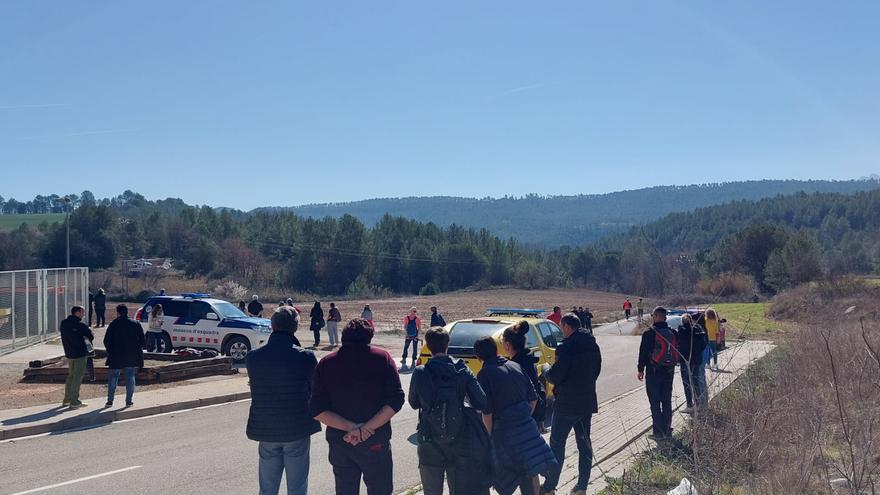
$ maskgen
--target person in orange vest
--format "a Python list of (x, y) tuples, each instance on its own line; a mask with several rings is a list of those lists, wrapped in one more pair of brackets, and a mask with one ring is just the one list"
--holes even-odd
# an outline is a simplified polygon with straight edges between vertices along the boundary
[(419, 332), (421, 328), (421, 321), (418, 315), (416, 307), (412, 307), (409, 314), (404, 319), (404, 328), (406, 332), (406, 338), (401, 363), (405, 368), (408, 351), (411, 343), (412, 347), (412, 363), (411, 367), (415, 367), (416, 362), (419, 352), (418, 348)]
[(627, 298), (623, 304), (623, 308), (625, 315), (626, 320), (629, 320), (630, 316), (631, 316), (632, 304), (628, 298)]
[(548, 315), (547, 319), (554, 322), (557, 326), (561, 324), (560, 323), (562, 318), (561, 308), (558, 306), (554, 306), (552, 313)]

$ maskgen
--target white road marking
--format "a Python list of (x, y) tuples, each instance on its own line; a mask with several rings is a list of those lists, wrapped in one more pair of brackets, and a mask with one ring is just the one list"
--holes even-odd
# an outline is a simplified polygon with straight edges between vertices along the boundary
[(13, 495), (22, 495), (34, 493), (60, 487), (94, 479), (108, 476), (141, 468), (143, 466), (133, 466), (121, 469), (103, 473), (68, 481), (46, 486), (12, 494)]

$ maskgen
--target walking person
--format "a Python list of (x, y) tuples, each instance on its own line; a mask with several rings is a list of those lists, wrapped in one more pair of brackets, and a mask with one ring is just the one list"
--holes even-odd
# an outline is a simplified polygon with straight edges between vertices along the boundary
[(675, 335), (666, 322), (668, 312), (665, 308), (658, 306), (652, 312), (653, 325), (641, 336), (641, 341), (637, 368), (638, 372), (637, 376), (639, 381), (645, 381), (651, 411), (653, 436), (657, 440), (662, 440), (670, 438), (672, 434), (672, 392), (675, 369), (680, 359), (677, 340)]
[(419, 334), (421, 327), (421, 321), (417, 312), (417, 308), (414, 306), (410, 308), (410, 313), (404, 317), (405, 341), (401, 363), (402, 367), (406, 367), (406, 362), (410, 345), (412, 346), (412, 352), (411, 367), (415, 367), (419, 351), (418, 346)]
[(644, 315), (644, 305), (643, 298), (640, 297), (637, 302), (636, 304), (638, 319), (639, 322), (643, 321)]
[(128, 318), (128, 309), (126, 305), (121, 304), (116, 307), (117, 317), (110, 323), (103, 340), (107, 353), (106, 365), (109, 369), (108, 384), (108, 396), (106, 407), (112, 407), (120, 374), (124, 370), (126, 381), (126, 407), (133, 406), (133, 398), (136, 382), (136, 369), (144, 367), (143, 350), (145, 343), (145, 336), (140, 324)]
[(326, 435), (329, 446), (329, 461), (333, 468), (337, 495), (358, 495), (362, 476), (369, 495), (390, 495), (393, 491), (393, 465), (390, 441), (392, 433), (390, 420), (402, 407), (405, 399), (397, 369), (393, 359), (386, 351), (370, 345), (375, 331), (362, 319), (353, 319), (342, 330), (342, 347), (321, 359), (316, 368), (309, 408), (313, 417), (327, 426)]
[(361, 318), (367, 321), (371, 327), (375, 329), (373, 318), (373, 312), (369, 304), (366, 304), (362, 311)]
[(576, 316), (570, 314), (563, 317), (561, 328), (565, 339), (556, 348), (556, 362), (544, 375), (547, 380), (554, 385), (554, 392), (556, 399), (550, 438), (550, 446), (558, 463), (554, 470), (549, 472), (543, 488), (545, 493), (555, 493), (563, 465), (567, 437), (573, 428), (578, 451), (578, 472), (577, 481), (571, 493), (578, 495), (585, 495), (588, 486), (593, 460), (593, 450), (590, 436), (592, 415), (598, 412), (596, 383), (601, 371), (601, 352), (593, 335), (582, 328), (582, 324)]
[(261, 317), (264, 308), (262, 304), (259, 300), (259, 296), (257, 294), (253, 294), (251, 302), (247, 306), (247, 311), (251, 316), (256, 317)]
[(474, 376), (463, 361), (450, 358), (447, 354), (450, 335), (440, 327), (434, 327), (425, 334), (425, 343), (433, 355), (427, 364), (416, 368), (413, 373), (409, 388), (408, 401), (411, 407), (419, 411), (418, 436), (418, 448), (419, 470), (424, 495), (443, 495), (444, 475), (451, 495), (468, 495), (487, 494), (492, 480), (486, 475), (491, 469), (488, 435), (477, 411), (486, 408), (486, 395)]
[(487, 396), (487, 404), (482, 413), (485, 426), (490, 435), (496, 457), (494, 488), (502, 495), (511, 495), (518, 486), (522, 495), (537, 495), (541, 489), (538, 475), (556, 469), (557, 463), (554, 454), (541, 436), (536, 423), (532, 417), (538, 397), (530, 381), (518, 364), (497, 355), (497, 347), (493, 338), (487, 336), (477, 340), (474, 346), (475, 354), (483, 365), (477, 379)]
[(327, 320), (328, 336), (330, 345), (334, 347), (339, 345), (339, 339), (337, 330), (339, 322), (342, 320), (341, 314), (335, 303), (331, 302)]
[(502, 346), (509, 360), (518, 364), (523, 372), (529, 379), (538, 397), (532, 416), (542, 434), (546, 432), (544, 425), (547, 398), (544, 386), (537, 374), (537, 365), (539, 358), (533, 354), (532, 350), (526, 347), (526, 340), (530, 327), (527, 321), (521, 321), (505, 329), (502, 335)]
[(627, 298), (626, 298), (623, 304), (623, 308), (625, 316), (625, 319), (628, 321), (631, 315), (632, 305), (631, 301)]
[(85, 311), (81, 306), (73, 306), (70, 315), (61, 322), (59, 330), (64, 351), (68, 364), (68, 374), (65, 384), (65, 391), (62, 406), (69, 406), (72, 410), (86, 406), (79, 398), (81, 384), (87, 360), (92, 352), (93, 333), (86, 324), (82, 322)]
[(325, 325), (324, 312), (319, 301), (316, 300), (310, 312), (310, 329), (313, 333), (314, 337), (314, 347), (318, 347), (320, 344), (320, 331)]
[[(148, 328), (146, 335), (146, 350), (149, 352), (160, 352), (159, 343), (162, 339), (162, 335), (164, 322), (164, 316), (162, 304), (156, 304), (149, 315)], [(171, 349), (165, 349), (166, 353)]]
[(314, 353), (304, 349), (295, 335), (300, 322), (299, 316), (293, 307), (285, 306), (276, 310), (271, 318), (272, 332), (265, 346), (248, 353), (246, 360), (251, 396), (251, 400), (246, 433), (248, 438), (258, 442), (259, 466), (259, 495), (278, 495), (281, 483), (282, 474), (286, 474), (287, 493), (293, 495), (306, 495), (308, 491), (308, 482), (311, 436), (321, 431), (320, 425), (309, 412), (308, 403), (311, 393), (311, 384), (317, 363)]
[(104, 327), (106, 324), (105, 316), (106, 310), (106, 294), (104, 288), (100, 288), (94, 298), (94, 306), (96, 318), (96, 327)]
[(709, 369), (713, 371), (718, 371), (718, 342), (720, 330), (720, 324), (717, 313), (713, 308), (708, 308), (705, 313), (704, 320), (705, 328), (708, 340), (709, 354)]
[(704, 406), (708, 404), (705, 376), (705, 365), (703, 361), (703, 354), (708, 344), (706, 333), (701, 326), (694, 324), (691, 316), (686, 314), (682, 318), (682, 323), (675, 332), (681, 358), (680, 365), (681, 378), (686, 400), (686, 407), (682, 412), (686, 414), (693, 413), (695, 403)]
[(435, 306), (430, 306), (431, 316), (430, 325), (432, 328), (441, 327), (445, 327), (447, 323), (442, 315), (438, 312), (438, 308)]

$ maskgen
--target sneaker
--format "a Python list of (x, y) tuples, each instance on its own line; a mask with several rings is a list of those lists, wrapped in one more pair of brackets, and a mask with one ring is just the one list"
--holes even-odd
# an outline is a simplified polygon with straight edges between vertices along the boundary
[(62, 401), (61, 407), (66, 407), (70, 406), (70, 402), (68, 401), (64, 401), (63, 403)]
[(69, 409), (79, 409), (87, 407), (87, 404), (82, 402), (78, 402), (80, 403), (71, 403), (69, 407), (71, 408)]
[(108, 408), (113, 406), (113, 402), (111, 401), (109, 401), (105, 403), (105, 407)]
[(131, 407), (133, 406), (133, 402), (126, 402), (126, 407)]
[(694, 409), (692, 406), (688, 406), (680, 411), (684, 414), (692, 414), (694, 413)]

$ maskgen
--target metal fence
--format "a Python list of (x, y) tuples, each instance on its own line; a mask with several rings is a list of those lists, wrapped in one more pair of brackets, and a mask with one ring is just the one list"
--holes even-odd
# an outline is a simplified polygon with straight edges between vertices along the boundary
[(0, 354), (4, 354), (33, 343), (43, 341), (57, 334), (59, 325), (73, 305), (88, 306), (88, 268), (62, 268), (0, 272)]

